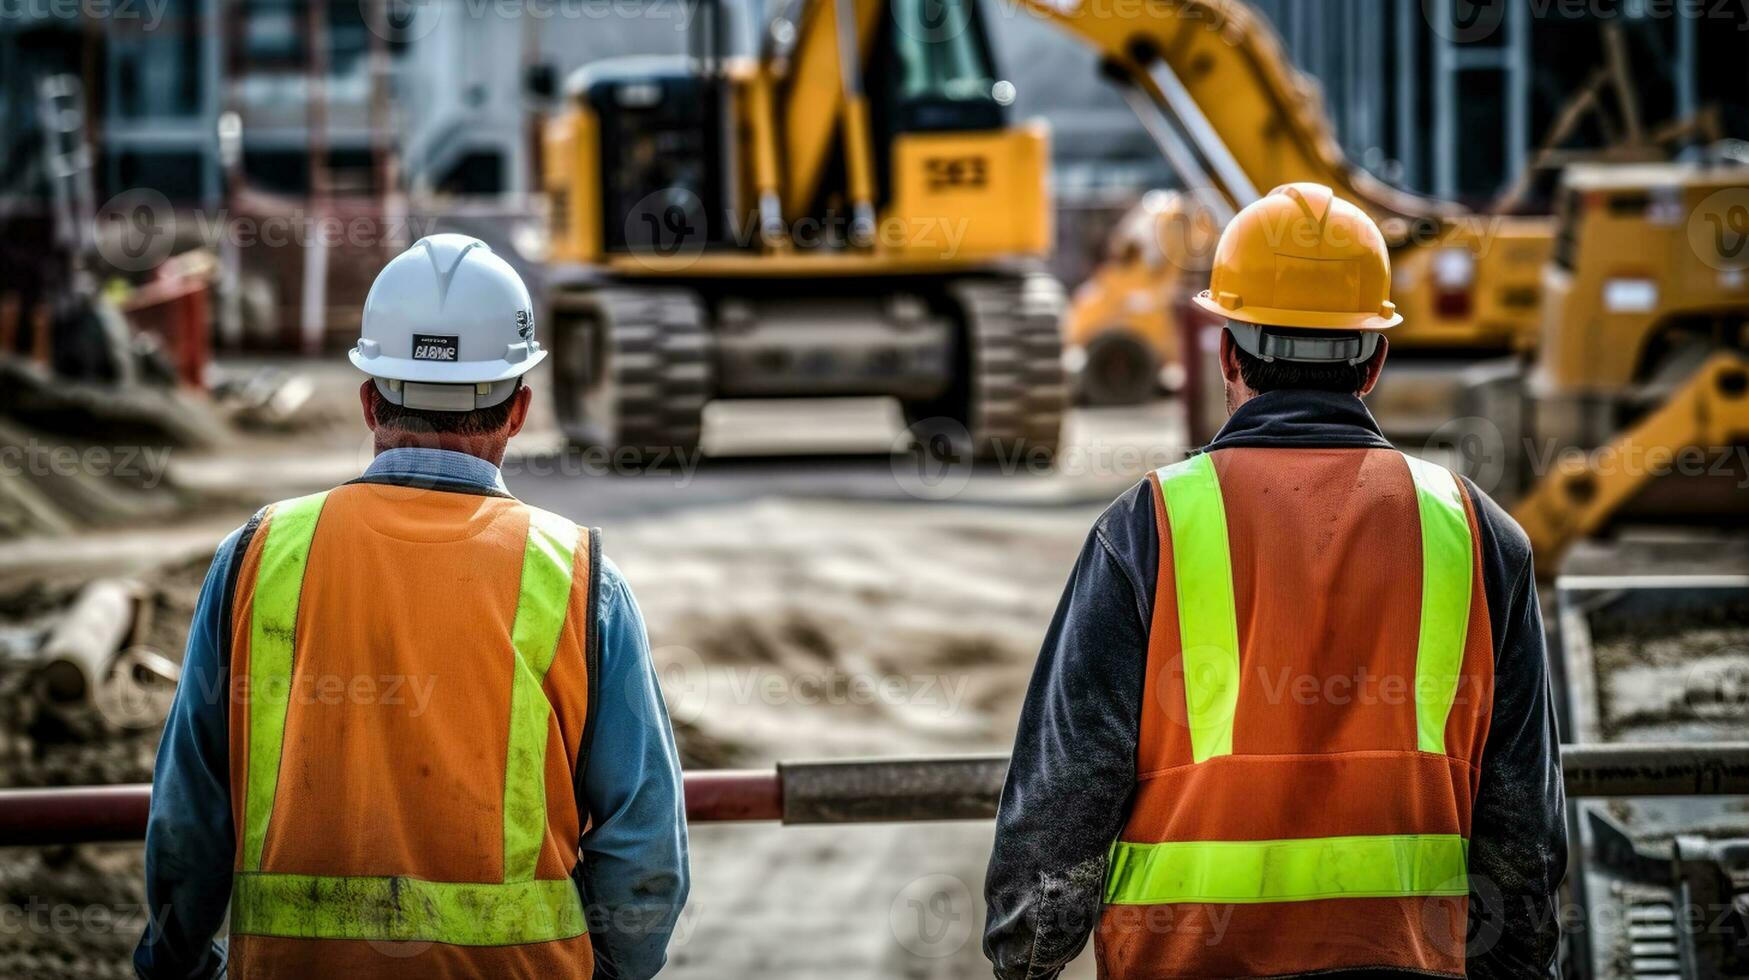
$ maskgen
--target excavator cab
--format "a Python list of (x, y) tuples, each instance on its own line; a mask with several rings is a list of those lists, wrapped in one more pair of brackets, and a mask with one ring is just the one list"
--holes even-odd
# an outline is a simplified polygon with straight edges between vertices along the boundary
[(562, 111), (546, 123), (543, 150), (552, 229), (547, 302), (555, 349), (557, 416), (572, 443), (653, 457), (697, 448), (706, 401), (729, 398), (892, 397), (918, 439), (990, 459), (1054, 455), (1066, 398), (1058, 326), (1063, 290), (1037, 263), (1050, 251), (1049, 144), (1043, 124), (1010, 122), (1014, 86), (999, 78), (978, 0), (795, 0), (771, 19), (753, 56), (727, 54), (729, 28), (721, 0), (698, 0), (684, 56), (604, 59), (572, 75)]

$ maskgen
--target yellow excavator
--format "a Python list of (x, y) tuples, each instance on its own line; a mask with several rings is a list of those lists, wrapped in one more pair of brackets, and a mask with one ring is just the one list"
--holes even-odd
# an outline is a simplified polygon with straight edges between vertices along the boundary
[(825, 0), (802, 3), (772, 20), (757, 58), (725, 58), (723, 8), (713, 0), (699, 0), (687, 57), (615, 59), (590, 64), (567, 81), (565, 110), (546, 125), (543, 160), (553, 222), (548, 296), (554, 330), (558, 416), (572, 443), (648, 452), (697, 446), (705, 402), (715, 399), (888, 395), (898, 399), (910, 424), (954, 439), (981, 456), (1055, 455), (1066, 398), (1058, 330), (1063, 290), (1038, 262), (1050, 249), (1049, 141), (1042, 125), (1008, 121), (1012, 86), (997, 77), (980, 10), (969, 0)]
[(1150, 191), (1113, 226), (1101, 261), (1070, 297), (1063, 324), (1065, 359), (1077, 401), (1092, 405), (1135, 405), (1152, 400), (1161, 392), (1182, 392), (1186, 382), (1185, 331), (1175, 299), (1206, 287), (1210, 259), (1220, 232), (1208, 210), (1199, 207), (1190, 195), (1158, 188)]
[[(560, 420), (573, 443), (646, 449), (696, 446), (704, 403), (712, 398), (854, 395), (896, 396), (913, 427), (954, 433), (982, 457), (1054, 452), (1067, 393), (1060, 348), (1061, 287), (1037, 266), (1050, 244), (1047, 135), (1039, 125), (1008, 120), (1013, 86), (999, 77), (977, 0), (798, 0), (771, 21), (755, 58), (724, 57), (725, 15), (716, 0), (700, 0), (686, 57), (615, 59), (590, 64), (568, 80), (564, 110), (546, 125), (543, 166), (553, 221), (549, 295)], [(1388, 187), (1344, 159), (1313, 86), (1292, 68), (1268, 22), (1246, 5), (1226, 0), (1157, 0), (1129, 7), (1050, 0), (1017, 0), (1016, 6), (1087, 42), (1198, 202), (1218, 224), (1265, 189), (1295, 180), (1324, 182), (1374, 215), (1394, 247), (1398, 304), (1408, 322), (1396, 344), (1459, 352), (1515, 350), (1536, 331), (1537, 270), (1551, 240), (1549, 220), (1478, 216)]]

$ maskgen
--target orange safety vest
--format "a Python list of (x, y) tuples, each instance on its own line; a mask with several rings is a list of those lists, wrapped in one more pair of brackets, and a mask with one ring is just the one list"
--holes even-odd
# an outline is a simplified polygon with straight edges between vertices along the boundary
[(1386, 968), (1455, 976), (1465, 975), (1468, 837), (1492, 702), (1492, 644), (1474, 505), (1462, 483), (1441, 467), (1386, 449), (1229, 448), (1165, 467), (1151, 478), (1159, 538), (1159, 574), (1150, 638), (1132, 811), (1111, 855), (1097, 945), (1100, 976), (1110, 978), (1251, 978), (1358, 968)]
[(567, 521), (508, 498), (361, 483), (270, 506), (247, 539), (236, 583), (231, 626), (230, 776), (237, 847), (231, 905), (231, 977), (591, 977), (594, 960), (574, 871), (582, 822), (573, 791), (586, 755), (593, 691), (594, 536)]

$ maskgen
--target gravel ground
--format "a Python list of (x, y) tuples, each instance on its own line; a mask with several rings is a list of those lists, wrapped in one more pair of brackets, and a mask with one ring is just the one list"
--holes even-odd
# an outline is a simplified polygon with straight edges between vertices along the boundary
[[(0, 977), (52, 979), (130, 977), (129, 955), (145, 924), (144, 861), (138, 845), (113, 845), (4, 850), (0, 859)], [(158, 729), (120, 731), (98, 719), (64, 719), (40, 709), (28, 689), (32, 665), (16, 660), (0, 661), (0, 785), (6, 788), (149, 782), (158, 740)], [(160, 614), (150, 640), (180, 655), (192, 598), (188, 586), (169, 575), (169, 587), (151, 596)], [(23, 614), (25, 622), (71, 598), (71, 591), (45, 587), (0, 601), (9, 618)]]

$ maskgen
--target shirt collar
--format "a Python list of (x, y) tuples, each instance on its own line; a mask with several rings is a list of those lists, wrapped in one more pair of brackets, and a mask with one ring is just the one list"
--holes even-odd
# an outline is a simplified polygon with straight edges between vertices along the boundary
[(1204, 451), (1240, 447), (1358, 448), (1392, 448), (1360, 397), (1350, 394), (1304, 390), (1279, 390), (1261, 394), (1240, 405)]
[(456, 451), (422, 447), (401, 447), (385, 450), (377, 455), (363, 475), (364, 480), (405, 480), (453, 483), (508, 494), (499, 466), (484, 459)]

